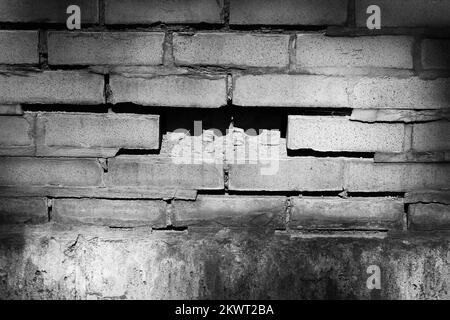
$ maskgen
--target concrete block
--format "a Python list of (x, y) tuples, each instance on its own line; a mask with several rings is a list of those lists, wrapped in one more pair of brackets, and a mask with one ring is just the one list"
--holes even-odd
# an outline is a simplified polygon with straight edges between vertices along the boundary
[(14, 157), (1, 157), (0, 160), (0, 186), (18, 186), (22, 187), (37, 186), (83, 187), (94, 186), (100, 187), (102, 184), (102, 175), (103, 171), (100, 165), (96, 159), (44, 158)]
[(404, 124), (398, 124), (377, 123), (371, 124), (354, 122), (345, 117), (319, 116), (294, 116), (292, 115), (288, 117), (288, 132), (287, 147), (290, 149), (310, 149), (318, 151), (344, 151), (367, 152), (402, 152), (404, 143)]
[(185, 76), (165, 76), (144, 78), (140, 77), (128, 77), (117, 75), (112, 75), (110, 79), (110, 86), (112, 90), (113, 97), (111, 99), (112, 103), (129, 102), (142, 105), (157, 106), (192, 107), (217, 108), (227, 104), (227, 86), (225, 77), (209, 78), (204, 78)]
[(30, 223), (35, 224), (48, 222), (47, 200), (44, 198), (16, 197), (18, 198), (10, 197), (0, 197), (0, 225), (9, 224), (19, 224)]
[(401, 199), (389, 198), (352, 198), (344, 199), (335, 197), (296, 197), (291, 200), (292, 207), (290, 213), (289, 225), (291, 228), (308, 229), (344, 229), (379, 230), (402, 229), (404, 216), (404, 204)]
[(21, 103), (54, 104), (101, 104), (105, 102), (103, 94), (104, 88), (104, 79), (102, 75), (78, 71), (46, 71), (42, 72), (13, 72), (0, 74), (0, 103), (9, 104)]
[(196, 201), (174, 201), (172, 210), (174, 217), (172, 223), (179, 228), (185, 226), (190, 227), (249, 228), (260, 228), (281, 229), (285, 228), (286, 210), (286, 197), (257, 196), (198, 196)]
[(446, 204), (433, 203), (431, 204), (418, 203), (409, 205), (408, 211), (409, 223), (409, 227), (411, 230), (428, 231), (450, 230), (450, 205)]
[(412, 144), (412, 149), (416, 151), (443, 151), (450, 150), (450, 121), (437, 121), (439, 122), (417, 123), (413, 125)]
[(48, 33), (48, 61), (50, 65), (162, 65), (164, 33), (160, 32), (78, 32), (52, 31)]
[(161, 188), (174, 189), (201, 190), (220, 190), (224, 188), (222, 165), (213, 163), (187, 164), (179, 164), (170, 158), (154, 156), (120, 156), (109, 160), (108, 164), (107, 185), (121, 187)]
[(55, 199), (52, 208), (52, 221), (68, 224), (81, 224), (100, 225), (112, 227), (126, 227), (149, 226), (157, 228), (161, 228), (166, 226), (166, 218), (165, 214), (166, 206), (166, 202), (157, 200), (122, 200), (100, 199)]
[(41, 155), (64, 156), (114, 156), (121, 148), (126, 149), (137, 149), (154, 150), (159, 148), (159, 116), (155, 115), (117, 114), (49, 113), (42, 113), (37, 116), (38, 126), (44, 129), (44, 146), (38, 146), (38, 153)]
[(272, 35), (252, 34), (230, 33), (210, 33), (184, 34), (175, 34), (173, 42), (174, 47), (173, 51), (176, 65), (212, 65), (242, 67), (274, 67), (283, 68), (288, 66), (289, 62), (289, 35)]
[[(0, 64), (39, 64), (38, 39), (38, 31), (31, 30), (27, 31), (23, 30), (0, 30), (0, 45), (2, 49), (0, 53)], [(1, 0), (0, 5), (1, 7)]]
[(293, 75), (269, 74), (267, 75), (251, 75), (237, 76), (234, 81), (233, 92), (233, 104), (241, 106), (271, 106), (294, 107), (339, 107), (344, 108), (349, 106), (348, 101), (348, 83), (345, 78), (305, 75)]

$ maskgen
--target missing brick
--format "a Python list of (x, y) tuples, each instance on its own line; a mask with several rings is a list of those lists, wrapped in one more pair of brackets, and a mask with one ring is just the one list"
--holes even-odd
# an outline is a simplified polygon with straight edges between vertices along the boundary
[(59, 112), (82, 113), (108, 113), (108, 106), (104, 105), (65, 105), (57, 104), (53, 105), (41, 104), (22, 104), (22, 108), (24, 112)]
[(324, 151), (326, 152), (311, 150), (313, 149), (304, 149), (292, 150), (288, 149), (287, 154), (290, 157), (305, 157), (328, 158), (338, 157), (353, 158), (374, 159), (375, 153), (371, 152), (336, 152)]

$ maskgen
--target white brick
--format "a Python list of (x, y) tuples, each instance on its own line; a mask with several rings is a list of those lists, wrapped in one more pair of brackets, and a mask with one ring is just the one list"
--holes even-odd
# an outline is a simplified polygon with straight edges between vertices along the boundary
[(154, 156), (120, 156), (109, 160), (108, 165), (107, 186), (124, 187), (157, 188), (195, 190), (220, 190), (224, 188), (223, 173), (222, 165), (211, 163), (189, 164), (180, 164), (169, 158)]
[(0, 52), (0, 64), (39, 64), (38, 41), (38, 31), (12, 31), (2, 30), (0, 33), (0, 47), (2, 48)]
[(348, 98), (347, 93), (348, 87), (348, 83), (345, 78), (305, 75), (274, 75), (253, 75), (239, 76), (235, 79), (233, 95), (233, 104), (243, 106), (275, 106), (298, 107), (348, 107)]
[(423, 123), (418, 123), (413, 125), (413, 133), (412, 148), (416, 151), (437, 151), (450, 150), (450, 121), (441, 121), (437, 122)]
[(45, 136), (45, 146), (38, 150), (38, 154), (57, 156), (114, 156), (120, 148), (129, 149), (148, 149), (146, 150), (158, 149), (159, 145), (159, 116), (152, 115), (116, 114), (46, 113), (38, 115), (38, 122), (39, 126), (44, 128)]
[(121, 200), (99, 199), (54, 199), (52, 209), (52, 221), (63, 223), (79, 223), (86, 224), (103, 225), (111, 227), (125, 227), (148, 226), (157, 227), (161, 228), (166, 226), (166, 215), (165, 217), (166, 204), (164, 201), (152, 200)]
[(19, 147), (30, 146), (33, 144), (32, 133), (32, 127), (30, 123), (24, 117), (16, 116), (0, 116), (0, 148), (7, 147)]
[(67, 32), (56, 31), (48, 33), (48, 60), (50, 65), (157, 65), (162, 64), (164, 33), (158, 32)]
[(287, 67), (289, 63), (289, 55), (288, 51), (289, 43), (289, 35), (267, 35), (251, 34), (229, 33), (199, 33), (194, 35), (186, 34), (178, 34), (174, 35), (174, 53), (175, 63), (179, 65), (211, 65), (226, 66), (249, 67)]
[(102, 75), (84, 72), (70, 71), (46, 71), (44, 72), (16, 72), (12, 72), (0, 75), (0, 103), (29, 103), (80, 104), (100, 104), (104, 103), (103, 91), (104, 89), (104, 80)]
[(56, 159), (46, 158), (12, 157), (1, 157), (0, 160), (0, 186), (19, 186), (23, 187), (38, 186), (72, 186), (76, 187), (101, 186), (102, 182), (102, 175), (103, 171), (96, 159), (66, 159), (60, 158)]
[(113, 94), (112, 103), (130, 102), (142, 105), (157, 106), (194, 107), (217, 108), (227, 104), (227, 92), (226, 77), (221, 77), (212, 79), (187, 76), (161, 76), (144, 78), (113, 75), (110, 80), (110, 84)]
[(348, 151), (371, 152), (400, 152), (403, 150), (404, 137), (404, 124), (395, 124), (377, 123), (371, 124), (354, 122), (345, 117), (313, 116), (291, 116), (288, 117), (288, 149), (310, 149), (318, 151)]
[(327, 37), (321, 34), (298, 34), (296, 45), (296, 64), (298, 68), (324, 68), (331, 67), (368, 68), (372, 67), (381, 68), (413, 69), (413, 64), (412, 55), (413, 37), (393, 36), (363, 37)]
[(345, 199), (329, 197), (322, 198), (318, 197), (301, 197), (290, 200), (292, 205), (289, 224), (291, 228), (310, 229), (339, 229), (343, 228), (356, 229), (402, 229), (404, 212), (404, 204), (402, 200), (390, 198), (351, 198)]
[(353, 93), (351, 97), (351, 106), (354, 108), (369, 108), (418, 109), (434, 109), (449, 108), (450, 94), (450, 79), (441, 78), (434, 80), (422, 80), (416, 77), (404, 79), (396, 78), (364, 78), (357, 80), (353, 88)]
[(231, 164), (229, 167), (229, 190), (242, 191), (333, 191), (342, 190), (343, 184), (343, 179), (344, 161), (338, 158), (333, 159), (325, 158), (299, 157), (283, 159), (262, 162), (255, 164), (248, 163), (238, 164)]
[(407, 191), (428, 189), (435, 190), (448, 188), (450, 184), (450, 164), (409, 163), (405, 164), (397, 163), (391, 163), (387, 164), (379, 163), (374, 163), (373, 160), (368, 159), (366, 160), (352, 160), (347, 162), (345, 174), (345, 188), (351, 192), (403, 192)]

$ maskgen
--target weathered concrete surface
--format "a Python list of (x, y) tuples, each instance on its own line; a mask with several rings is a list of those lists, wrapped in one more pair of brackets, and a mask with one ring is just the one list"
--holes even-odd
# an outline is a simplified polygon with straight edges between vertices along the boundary
[[(59, 299), (124, 299), (141, 298), (164, 299), (188, 298), (279, 299), (323, 299), (327, 298), (372, 299), (384, 298), (397, 299), (450, 299), (450, 235), (436, 233), (432, 236), (410, 235), (389, 236), (383, 239), (353, 238), (306, 238), (292, 237), (282, 234), (267, 234), (229, 231), (225, 229), (210, 233), (152, 231), (148, 229), (106, 229), (90, 227), (63, 229), (59, 225), (48, 224), (37, 226), (27, 226), (15, 230), (4, 226), (0, 233), (0, 298), (5, 299), (19, 298), (32, 299), (54, 298)], [(369, 275), (365, 272), (370, 265), (378, 265), (381, 270), (381, 290), (368, 290), (365, 284)]]

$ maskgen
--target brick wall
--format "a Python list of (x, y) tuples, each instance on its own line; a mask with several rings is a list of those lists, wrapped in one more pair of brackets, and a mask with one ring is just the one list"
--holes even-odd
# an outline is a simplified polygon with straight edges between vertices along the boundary
[[(4, 298), (86, 298), (124, 295), (129, 298), (236, 298), (236, 288), (242, 280), (257, 287), (266, 281), (278, 281), (279, 285), (268, 294), (244, 290), (241, 298), (374, 297), (362, 283), (353, 282), (352, 272), (364, 277), (366, 265), (381, 264), (387, 273), (380, 296), (388, 298), (448, 298), (449, 272), (419, 269), (417, 263), (430, 267), (426, 256), (449, 266), (448, 237), (440, 235), (450, 228), (450, 2), (417, 0), (370, 1), (356, 0), (222, 0), (134, 0), (64, 1), (0, 0), (0, 220), (3, 231), (0, 266), (0, 296)], [(254, 275), (240, 274), (232, 262), (233, 276), (228, 280), (209, 280), (202, 286), (198, 284), (211, 267), (222, 276), (229, 271), (217, 251), (234, 261), (237, 250), (219, 247), (222, 237), (230, 237), (238, 248), (253, 240), (258, 252), (269, 238), (274, 240), (272, 256), (282, 246), (289, 263), (284, 267), (275, 262), (278, 278), (267, 276), (273, 270), (265, 265)], [(135, 247), (137, 261), (125, 275), (91, 277), (92, 270), (119, 261), (125, 261)], [(325, 245), (324, 256), (338, 266), (327, 274), (326, 262), (311, 257), (301, 262), (288, 260), (296, 247), (307, 256)], [(382, 12), (382, 29), (366, 29), (366, 7), (378, 3)], [(81, 9), (81, 30), (66, 30), (67, 5), (76, 3)], [(317, 287), (307, 290), (303, 281), (294, 282), (293, 292), (285, 289), (287, 279), (299, 271), (318, 280)], [(135, 270), (156, 274), (162, 289), (129, 280)], [(57, 274), (78, 264), (85, 282), (65, 282)], [(37, 269), (45, 271), (43, 288), (30, 285), (19, 291)], [(244, 246), (242, 268), (247, 268), (263, 256)], [(62, 257), (84, 245), (89, 257), (106, 254), (105, 260), (82, 262), (83, 250), (69, 254), (69, 263)], [(415, 291), (415, 286), (427, 281), (430, 272), (434, 274), (436, 285)], [(340, 252), (345, 245), (359, 255), (336, 255), (330, 245)], [(337, 287), (332, 293), (320, 279), (326, 274)], [(181, 274), (178, 284), (166, 283), (166, 276)], [(162, 271), (158, 264), (172, 259), (176, 265)], [(158, 244), (175, 241), (175, 253)], [(156, 259), (141, 249), (148, 242)], [(35, 238), (48, 239), (35, 251)], [(413, 281), (404, 277), (405, 269), (416, 274)], [(403, 248), (400, 241), (409, 241), (414, 249)], [(8, 239), (19, 239), (17, 246), (8, 246)], [(314, 264), (323, 269), (316, 274), (309, 269)], [(206, 241), (210, 247), (203, 252), (199, 242)], [(384, 258), (378, 257), (377, 247), (387, 252)], [(191, 278), (182, 276), (191, 268), (195, 275)], [(354, 247), (362, 241), (363, 253)], [(347, 270), (345, 260), (355, 264)], [(118, 247), (108, 241), (118, 238)], [(110, 276), (115, 285), (106, 285)]]

